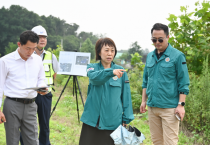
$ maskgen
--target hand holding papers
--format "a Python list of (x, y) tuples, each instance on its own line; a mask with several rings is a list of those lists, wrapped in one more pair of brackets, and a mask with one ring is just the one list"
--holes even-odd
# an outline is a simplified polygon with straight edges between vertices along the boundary
[(22, 90), (33, 90), (38, 92), (39, 94), (44, 95), (48, 93), (49, 92), (48, 89), (50, 86), (47, 86), (43, 87), (36, 87), (26, 88)]
[(36, 87), (26, 88), (22, 90), (29, 90), (40, 91), (44, 90), (42, 91), (45, 92), (47, 91), (45, 90), (51, 86), (47, 86), (43, 87)]

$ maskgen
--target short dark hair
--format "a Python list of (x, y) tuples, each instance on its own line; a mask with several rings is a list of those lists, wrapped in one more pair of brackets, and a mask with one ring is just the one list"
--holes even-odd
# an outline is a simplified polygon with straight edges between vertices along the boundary
[(157, 24), (154, 24), (152, 29), (151, 30), (151, 35), (153, 32), (153, 30), (163, 30), (167, 37), (169, 34), (169, 30), (168, 26), (160, 23), (155, 23)]
[(20, 35), (19, 43), (20, 41), (21, 45), (25, 45), (28, 41), (30, 41), (34, 43), (37, 43), (38, 45), (39, 40), (39, 36), (37, 34), (30, 30), (29, 30), (22, 32)]
[(98, 40), (97, 41), (95, 46), (96, 60), (101, 60), (101, 56), (98, 54), (100, 53), (103, 46), (105, 45), (106, 46), (107, 45), (111, 47), (114, 47), (115, 49), (115, 56), (113, 57), (115, 57), (117, 53), (117, 49), (115, 44), (113, 40), (110, 38), (104, 37), (106, 38), (101, 38)]

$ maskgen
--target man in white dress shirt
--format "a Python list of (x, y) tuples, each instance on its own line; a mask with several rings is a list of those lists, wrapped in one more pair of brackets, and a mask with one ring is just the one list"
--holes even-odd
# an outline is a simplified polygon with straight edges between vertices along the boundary
[[(39, 41), (38, 35), (33, 32), (28, 30), (24, 32), (20, 35), (20, 40), (17, 44), (19, 46), (17, 50), (5, 56), (0, 59), (0, 108), (2, 103), (3, 93), (6, 97), (4, 101), (3, 114), (0, 110), (0, 123), (4, 123), (6, 134), (6, 141), (8, 145), (19, 145), (19, 139), (20, 135), (19, 130), (21, 130), (23, 141), (26, 145), (39, 145), (38, 137), (37, 118), (36, 114), (37, 112), (37, 106), (35, 102), (35, 97), (37, 96), (37, 92), (33, 90), (22, 90), (25, 88), (46, 86), (45, 81), (45, 74), (44, 69), (41, 58), (33, 53)], [(39, 92), (43, 95), (47, 93)]]
[[(36, 49), (35, 49), (34, 53), (38, 55), (42, 58), (42, 60), (45, 70), (45, 75), (46, 79), (45, 83), (48, 85), (52, 85), (54, 84), (54, 80), (58, 71), (59, 68), (57, 59), (55, 55), (52, 52), (45, 50), (44, 49), (47, 44), (47, 32), (44, 27), (43, 28), (40, 24), (39, 26), (35, 26), (32, 30), (34, 32), (39, 36), (39, 42)], [(38, 116), (39, 128), (39, 145), (51, 145), (49, 137), (50, 133), (50, 129), (49, 125), (51, 109), (52, 101), (52, 97), (51, 88), (49, 88), (49, 93), (45, 95), (41, 95), (38, 93), (35, 101), (37, 105), (38, 109), (37, 112)], [(22, 140), (22, 137), (20, 137), (20, 139), (21, 145), (25, 145)]]

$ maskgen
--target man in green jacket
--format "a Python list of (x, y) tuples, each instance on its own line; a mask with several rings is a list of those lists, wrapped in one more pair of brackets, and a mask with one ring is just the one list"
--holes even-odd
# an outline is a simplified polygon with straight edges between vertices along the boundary
[(142, 98), (142, 102), (140, 108), (140, 112), (143, 113), (147, 112), (146, 106), (147, 104), (148, 108), (149, 122), (151, 135), (154, 145), (158, 145), (162, 144), (169, 145), (176, 145), (178, 141), (179, 121), (178, 117), (182, 121), (184, 117), (185, 113), (184, 104), (185, 106), (185, 99), (189, 92), (189, 78), (187, 66), (185, 56), (182, 52), (172, 47), (168, 42), (169, 37), (169, 33), (168, 26), (164, 25), (165, 24), (156, 23), (151, 30), (152, 41), (156, 49), (148, 54), (144, 71), (142, 88), (143, 88)]

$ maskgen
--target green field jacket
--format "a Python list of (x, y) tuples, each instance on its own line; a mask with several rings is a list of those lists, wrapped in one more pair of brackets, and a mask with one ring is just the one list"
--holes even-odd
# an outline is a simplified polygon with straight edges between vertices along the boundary
[(182, 52), (174, 48), (169, 44), (166, 50), (160, 58), (158, 61), (157, 57), (155, 53), (155, 50), (147, 55), (146, 63), (144, 71), (142, 88), (146, 88), (146, 93), (148, 97), (147, 104), (147, 105), (151, 107), (166, 108), (176, 108), (178, 104), (180, 91), (181, 92), (182, 92), (187, 95), (188, 95), (189, 91), (189, 78), (187, 66), (185, 56)]
[(82, 116), (80, 120), (84, 123), (89, 125), (93, 127), (96, 127), (99, 118), (99, 124), (98, 129), (103, 130), (114, 130), (124, 121), (127, 125), (134, 119), (131, 98), (130, 87), (128, 77), (126, 72), (120, 79), (113, 75), (113, 69), (123, 69), (123, 67), (117, 65), (112, 62), (111, 67), (112, 68), (104, 69), (103, 65), (99, 62), (100, 63), (88, 64), (87, 69), (87, 75), (89, 78), (89, 82), (87, 98)]

